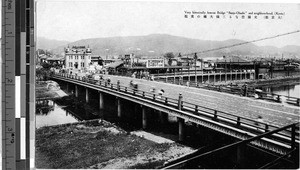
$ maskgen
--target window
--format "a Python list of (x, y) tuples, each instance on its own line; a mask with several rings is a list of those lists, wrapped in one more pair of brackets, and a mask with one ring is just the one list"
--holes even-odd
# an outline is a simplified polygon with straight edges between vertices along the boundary
[(84, 59), (84, 56), (81, 56), (81, 59)]

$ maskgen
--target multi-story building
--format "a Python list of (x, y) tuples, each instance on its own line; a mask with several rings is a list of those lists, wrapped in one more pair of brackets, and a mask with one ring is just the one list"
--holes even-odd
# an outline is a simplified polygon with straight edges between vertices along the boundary
[(73, 69), (82, 70), (87, 70), (89, 66), (91, 63), (91, 50), (88, 46), (87, 48), (84, 46), (74, 46), (71, 48), (67, 47), (66, 49), (65, 47), (65, 67), (66, 69), (75, 70)]

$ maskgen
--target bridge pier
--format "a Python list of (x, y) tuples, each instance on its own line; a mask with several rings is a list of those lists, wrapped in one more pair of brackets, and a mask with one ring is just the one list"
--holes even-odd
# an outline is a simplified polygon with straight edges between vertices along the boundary
[(88, 88), (84, 88), (86, 89), (86, 103), (89, 103), (89, 92)]
[(180, 142), (184, 141), (185, 135), (185, 123), (184, 119), (177, 117), (178, 124), (179, 130), (178, 128), (179, 132), (179, 140)]
[(103, 92), (102, 94), (99, 90), (99, 109), (103, 109), (104, 107), (104, 98), (103, 100), (104, 96), (103, 98)]
[(66, 91), (69, 92), (69, 84), (70, 83), (66, 82)]
[(78, 85), (75, 85), (75, 97), (78, 97)]
[(245, 168), (246, 159), (245, 159), (246, 157), (245, 156), (246, 146), (245, 145), (241, 145), (237, 147), (236, 164), (238, 165), (237, 168)]
[(240, 80), (242, 80), (242, 71), (240, 71)]
[(160, 111), (157, 111), (159, 116), (160, 123), (163, 124), (167, 123), (168, 121), (168, 117), (167, 113), (164, 113)]
[(214, 84), (216, 81), (216, 71), (214, 74)]
[(142, 125), (143, 129), (146, 129), (147, 127), (147, 118), (146, 107), (144, 106), (142, 106)]
[(122, 116), (121, 103), (121, 99), (117, 97), (116, 100), (117, 98), (117, 108), (118, 118), (121, 118)]

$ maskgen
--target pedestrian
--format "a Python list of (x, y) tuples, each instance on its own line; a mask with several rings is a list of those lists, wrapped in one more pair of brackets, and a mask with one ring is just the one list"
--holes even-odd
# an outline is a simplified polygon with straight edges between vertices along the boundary
[(162, 98), (163, 93), (164, 95), (164, 90), (162, 88), (158, 93), (158, 98)]
[(257, 130), (263, 130), (260, 128), (262, 128), (264, 123), (265, 123), (262, 116), (260, 115), (258, 115), (258, 116), (255, 123)]
[(189, 88), (190, 85), (190, 82), (188, 81), (187, 80), (186, 84)]
[(150, 92), (155, 93), (155, 87), (152, 86), (150, 90)]

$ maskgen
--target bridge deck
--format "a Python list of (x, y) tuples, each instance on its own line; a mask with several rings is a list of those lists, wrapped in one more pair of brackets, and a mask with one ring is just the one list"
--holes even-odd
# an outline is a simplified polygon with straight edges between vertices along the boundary
[(300, 108), (295, 106), (289, 106), (279, 103), (273, 103), (266, 101), (244, 97), (242, 97), (230, 94), (202, 89), (177, 85), (158, 82), (145, 80), (141, 79), (133, 79), (129, 77), (114, 76), (110, 75), (105, 75), (104, 78), (110, 77), (112, 83), (117, 83), (117, 80), (120, 80), (120, 84), (124, 86), (129, 86), (130, 81), (134, 80), (134, 82), (138, 83), (138, 89), (146, 91), (150, 91), (150, 89), (154, 87), (156, 89), (156, 93), (161, 89), (165, 90), (164, 96), (174, 98), (178, 98), (179, 93), (181, 93), (184, 101), (217, 110), (233, 114), (238, 116), (242, 116), (250, 118), (254, 120), (260, 115), (265, 123), (268, 123), (273, 125), (282, 126), (287, 125), (293, 123), (299, 122)]

